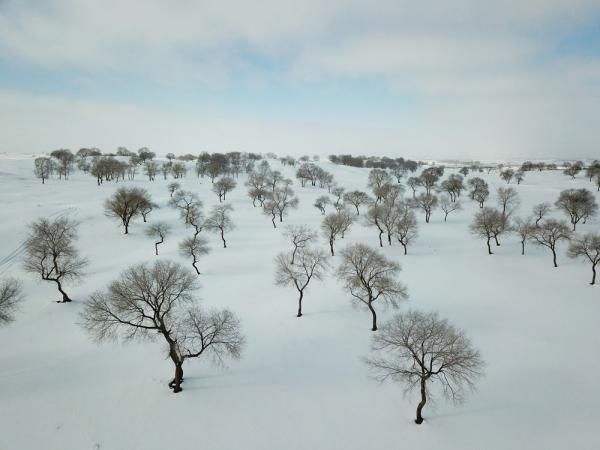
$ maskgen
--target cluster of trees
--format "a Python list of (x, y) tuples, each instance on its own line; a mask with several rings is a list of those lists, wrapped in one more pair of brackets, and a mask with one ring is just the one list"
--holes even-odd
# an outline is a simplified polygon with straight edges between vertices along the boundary
[[(581, 257), (591, 262), (593, 275), (591, 284), (595, 284), (596, 276), (596, 266), (600, 258), (600, 234), (588, 233), (582, 236), (574, 235), (577, 224), (597, 215), (598, 205), (593, 194), (588, 189), (571, 189), (563, 190), (553, 205), (546, 202), (534, 205), (531, 217), (525, 218), (518, 217), (512, 220), (513, 213), (519, 204), (518, 193), (512, 188), (499, 188), (497, 192), (498, 208), (486, 207), (476, 214), (469, 228), (473, 234), (486, 240), (488, 254), (493, 254), (491, 247), (491, 239), (495, 241), (496, 246), (500, 246), (499, 236), (503, 233), (511, 232), (518, 234), (521, 244), (521, 254), (525, 255), (526, 242), (530, 242), (547, 248), (551, 251), (554, 267), (558, 267), (557, 260), (557, 246), (560, 242), (565, 241), (570, 243), (568, 253), (570, 257), (576, 258)], [(549, 217), (554, 207), (568, 217), (570, 222)]]
[(335, 155), (331, 154), (328, 158), (332, 163), (337, 164), (355, 167), (377, 168), (394, 170), (415, 172), (420, 163), (409, 159), (400, 158), (378, 157), (354, 156), (348, 154), (344, 155)]

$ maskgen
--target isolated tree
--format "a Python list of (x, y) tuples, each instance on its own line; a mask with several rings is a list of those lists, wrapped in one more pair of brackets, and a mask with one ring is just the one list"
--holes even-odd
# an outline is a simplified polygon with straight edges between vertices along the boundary
[(544, 202), (534, 205), (533, 210), (534, 217), (536, 226), (539, 225), (539, 222), (544, 219), (547, 215), (552, 209), (552, 205), (550, 203)]
[(173, 162), (171, 165), (170, 170), (174, 178), (179, 179), (184, 177), (187, 173), (187, 169), (184, 162)]
[(182, 256), (192, 258), (192, 265), (198, 275), (202, 274), (197, 266), (198, 261), (200, 257), (209, 253), (210, 249), (208, 245), (208, 241), (204, 238), (195, 234), (193, 237), (187, 238), (180, 242), (179, 247), (179, 251)]
[(175, 394), (182, 390), (183, 376), (183, 364), (187, 359), (196, 358), (204, 355), (212, 358), (214, 362), (221, 364), (228, 358), (239, 359), (244, 345), (244, 338), (241, 334), (239, 321), (233, 313), (226, 309), (219, 311), (205, 311), (195, 305), (194, 293), (197, 288), (196, 276), (179, 264), (167, 261), (157, 261), (151, 266), (144, 264), (133, 266), (124, 271), (119, 278), (111, 283), (106, 291), (99, 291), (91, 295), (81, 315), (82, 325), (96, 341), (122, 338), (126, 340), (136, 338), (154, 340), (160, 336), (167, 345), (169, 357), (175, 366), (174, 379), (168, 383)]
[(556, 247), (557, 243), (563, 240), (568, 240), (571, 236), (571, 232), (566, 222), (553, 219), (547, 219), (534, 228), (532, 237), (537, 244), (548, 248), (552, 251), (554, 267), (558, 267), (557, 262)]
[(569, 165), (564, 169), (563, 173), (566, 175), (571, 177), (571, 179), (575, 179), (576, 176), (581, 172), (582, 168), (580, 165), (576, 164), (571, 164), (573, 165)]
[(321, 225), (321, 229), (326, 239), (328, 240), (330, 248), (331, 256), (335, 256), (334, 249), (334, 242), (339, 237), (343, 237), (344, 233), (350, 227), (352, 220), (347, 211), (343, 210), (333, 213), (331, 213), (325, 216)]
[(331, 201), (328, 195), (323, 195), (318, 197), (317, 197), (313, 205), (316, 208), (324, 215), (326, 212), (326, 207), (331, 204)]
[(571, 240), (567, 255), (572, 258), (582, 258), (588, 260), (592, 266), (592, 280), (590, 284), (594, 285), (596, 281), (596, 267), (600, 260), (600, 234), (596, 233), (586, 233), (585, 235), (576, 237)]
[(67, 149), (60, 149), (51, 152), (51, 157), (55, 159), (56, 163), (56, 170), (59, 175), (59, 180), (64, 176), (65, 179), (67, 179), (72, 168), (75, 158), (71, 151)]
[(416, 177), (409, 177), (407, 181), (407, 185), (412, 189), (413, 198), (415, 198), (417, 189), (422, 185), (420, 178)]
[(460, 201), (452, 201), (449, 196), (445, 195), (440, 197), (439, 204), (440, 208), (444, 213), (444, 222), (447, 222), (447, 218), (450, 213), (456, 211), (462, 210), (462, 206)]
[(514, 188), (510, 187), (505, 188), (501, 187), (497, 189), (497, 200), (498, 206), (506, 220), (508, 220), (512, 214), (519, 205), (520, 201), (518, 193)]
[(569, 189), (561, 192), (558, 199), (555, 203), (555, 206), (569, 216), (574, 231), (576, 230), (576, 226), (583, 218), (584, 224), (587, 218), (597, 215), (598, 205), (592, 192), (586, 189)]
[(275, 260), (275, 285), (284, 287), (289, 286), (294, 286), (299, 293), (298, 304), (297, 317), (302, 317), (302, 303), (305, 290), (313, 279), (318, 280), (322, 279), (329, 266), (327, 261), (325, 252), (315, 249), (306, 246), (292, 257), (290, 254), (283, 252), (278, 255)]
[(487, 183), (483, 179), (478, 177), (475, 177), (468, 180), (469, 191), (471, 199), (479, 202), (481, 208), (483, 208), (483, 204), (489, 195), (489, 187)]
[(224, 176), (212, 184), (212, 189), (215, 194), (219, 197), (219, 202), (226, 200), (226, 194), (231, 191), (235, 188), (237, 184), (233, 178), (228, 176)]
[(491, 250), (490, 242), (493, 237), (497, 239), (498, 231), (504, 228), (505, 222), (501, 212), (495, 208), (485, 207), (476, 213), (473, 221), (470, 226), (471, 233), (482, 238), (486, 239), (488, 254), (493, 254)]
[(515, 180), (516, 180), (518, 185), (520, 185), (522, 181), (523, 181), (525, 177), (525, 173), (521, 170), (517, 170), (519, 171), (515, 172)]
[[(268, 193), (267, 194), (264, 206), (265, 208), (269, 207), (279, 218), (279, 222), (283, 222), (283, 217), (287, 215), (290, 209), (294, 209), (298, 207), (299, 202), (298, 198), (294, 196), (294, 192), (290, 187), (280, 186), (273, 191)], [(276, 223), (273, 221), (274, 227)]]
[(77, 281), (83, 276), (83, 270), (89, 262), (81, 257), (75, 245), (77, 234), (78, 223), (66, 217), (60, 217), (56, 219), (41, 218), (29, 225), (29, 233), (24, 243), (25, 253), (24, 269), (28, 272), (41, 276), (42, 280), (55, 282), (62, 297), (61, 303), (71, 302), (71, 299), (64, 290), (63, 283), (70, 280)]
[(197, 194), (193, 192), (177, 190), (169, 201), (169, 206), (175, 209), (179, 210), (180, 214), (186, 225), (190, 224), (190, 219), (194, 210), (196, 211), (202, 208), (202, 203)]
[(171, 227), (168, 223), (162, 222), (156, 222), (146, 229), (145, 234), (149, 237), (157, 240), (155, 243), (155, 254), (158, 255), (158, 245), (162, 244), (171, 231)]
[(149, 197), (142, 202), (140, 209), (140, 214), (142, 215), (143, 221), (145, 224), (147, 221), (148, 215), (155, 209), (159, 208), (158, 204), (155, 203), (151, 201)]
[(436, 195), (429, 193), (420, 193), (413, 201), (414, 207), (421, 209), (425, 214), (425, 222), (429, 224), (432, 211), (437, 207), (438, 203), (438, 199)]
[(132, 219), (141, 214), (142, 207), (147, 206), (152, 203), (148, 192), (144, 189), (132, 187), (121, 187), (110, 197), (104, 203), (105, 216), (120, 219), (124, 228), (124, 233), (128, 234), (129, 225)]
[(205, 228), (210, 231), (215, 231), (219, 233), (223, 243), (223, 248), (227, 248), (225, 237), (225, 233), (233, 230), (235, 226), (230, 214), (233, 210), (232, 206), (228, 204), (219, 204), (212, 207), (209, 215), (204, 224)]
[(260, 174), (255, 172), (249, 173), (248, 179), (245, 184), (249, 187), (248, 194), (252, 200), (253, 206), (256, 206), (256, 202), (257, 200), (262, 208), (267, 192), (268, 193), (266, 176)]
[(311, 242), (317, 239), (317, 232), (305, 225), (292, 225), (286, 227), (284, 235), (290, 242), (292, 246), (290, 263), (295, 264), (295, 257), (297, 253), (302, 251), (308, 247)]
[(334, 200), (333, 205), (337, 211), (344, 207), (343, 201), (343, 197), (346, 189), (340, 186), (337, 186), (332, 189), (331, 190), (331, 194), (336, 197), (335, 198), (335, 202)]
[(463, 176), (455, 174), (450, 174), (448, 178), (441, 183), (441, 189), (449, 195), (450, 201), (455, 202), (460, 195), (464, 189)]
[(514, 221), (512, 226), (511, 226), (510, 230), (515, 232), (519, 236), (521, 245), (521, 254), (525, 256), (525, 246), (527, 241), (533, 239), (533, 234), (535, 230), (536, 224), (529, 219), (524, 219), (517, 217)]
[(354, 244), (347, 247), (341, 252), (342, 262), (337, 270), (337, 277), (349, 291), (355, 303), (365, 305), (370, 311), (372, 315), (372, 331), (377, 331), (377, 317), (374, 305), (375, 301), (397, 308), (401, 300), (407, 298), (406, 288), (397, 280), (401, 268), (399, 264), (386, 258), (383, 254), (363, 244)]
[(431, 167), (424, 170), (419, 177), (422, 185), (426, 189), (426, 194), (431, 194), (431, 192), (436, 186), (441, 176), (439, 171), (437, 167)]
[(404, 250), (404, 254), (406, 255), (408, 246), (418, 235), (418, 227), (416, 217), (414, 213), (410, 208), (405, 207), (400, 210), (401, 212), (396, 221), (395, 224), (394, 234)]
[(441, 386), (444, 396), (455, 402), (464, 401), (465, 390), (473, 390), (475, 382), (482, 376), (484, 364), (479, 352), (473, 346), (462, 330), (457, 329), (439, 317), (437, 313), (428, 313), (412, 310), (397, 315), (382, 325), (380, 332), (373, 335), (371, 349), (375, 355), (365, 359), (376, 379), (380, 381), (391, 380), (405, 384), (406, 392), (419, 388), (420, 394), (420, 401), (417, 407), (415, 423), (420, 424), (424, 421), (422, 412), (430, 395), (430, 388), (432, 381)]
[(158, 173), (159, 168), (157, 163), (153, 161), (146, 161), (144, 164), (144, 172), (148, 177), (149, 181), (154, 181), (157, 173)]
[(181, 187), (180, 183), (176, 182), (172, 182), (168, 184), (168, 189), (171, 198), (173, 197), (174, 193), (181, 189)]
[(359, 207), (363, 205), (369, 205), (372, 201), (371, 197), (367, 193), (360, 191), (356, 190), (344, 194), (343, 199), (345, 203), (353, 206), (356, 210), (356, 214), (360, 215)]
[(8, 278), (0, 281), (0, 326), (8, 323), (12, 321), (14, 312), (23, 298), (22, 287), (20, 282), (14, 278)]
[(383, 200), (382, 193), (382, 189), (381, 189), (384, 185), (393, 183), (393, 179), (391, 175), (384, 169), (375, 168), (370, 170), (368, 177), (368, 186), (373, 192), (375, 196), (375, 202), (378, 203)]
[(510, 169), (506, 169), (501, 172), (500, 171), (500, 176), (508, 185), (515, 176), (515, 174), (514, 170)]
[(367, 224), (377, 227), (378, 233), (379, 243), (380, 247), (383, 247), (382, 237), (385, 232), (385, 227), (384, 222), (386, 213), (386, 209), (384, 206), (377, 204), (373, 204), (367, 209), (366, 220)]
[(34, 173), (36, 177), (42, 180), (42, 184), (45, 184), (45, 180), (49, 178), (52, 174), (54, 169), (54, 164), (51, 158), (45, 157), (39, 157), (34, 160)]

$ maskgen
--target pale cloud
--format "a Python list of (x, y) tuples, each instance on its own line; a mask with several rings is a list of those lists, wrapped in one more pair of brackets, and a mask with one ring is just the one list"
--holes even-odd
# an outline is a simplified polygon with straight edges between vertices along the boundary
[(271, 79), (293, 91), (295, 85), (310, 89), (311, 83), (366, 80), (385, 86), (391, 100), (408, 96), (414, 100), (414, 109), (399, 117), (369, 118), (357, 111), (351, 127), (310, 117), (301, 120), (236, 111), (233, 104), (218, 116), (201, 104), (184, 114), (181, 109), (157, 104), (94, 100), (28, 93), (26, 89), (0, 91), (0, 118), (6, 131), (0, 139), (0, 151), (43, 151), (57, 147), (95, 145), (108, 148), (147, 145), (164, 152), (179, 149), (183, 152), (240, 150), (300, 154), (349, 152), (427, 157), (514, 158), (539, 157), (594, 157), (597, 150), (597, 131), (600, 127), (600, 59), (554, 52), (561, 37), (588, 25), (600, 15), (598, 0), (457, 1), (304, 1), (268, 0), (256, 2), (236, 1), (146, 0), (87, 2), (76, 0), (60, 0), (48, 2), (0, 1), (0, 62), (24, 63), (51, 71), (72, 71), (85, 83), (101, 83), (106, 75), (161, 84), (167, 92), (174, 85), (198, 84), (208, 90), (217, 85), (225, 89), (241, 79), (267, 87)]

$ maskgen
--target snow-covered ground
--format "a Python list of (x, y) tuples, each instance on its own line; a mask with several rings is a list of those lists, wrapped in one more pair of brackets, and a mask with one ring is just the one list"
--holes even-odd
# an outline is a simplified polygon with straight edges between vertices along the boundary
[[(484, 242), (469, 235), (468, 225), (479, 206), (463, 197), (465, 209), (451, 214), (446, 224), (439, 209), (427, 225), (419, 214), (420, 236), (405, 257), (398, 244), (381, 250), (402, 264), (401, 280), (408, 286), (409, 298), (401, 307), (436, 311), (466, 332), (487, 363), (485, 376), (465, 404), (456, 407), (439, 396), (435, 405), (425, 407), (426, 422), (418, 427), (413, 421), (416, 397), (403, 395), (401, 385), (375, 383), (360, 358), (367, 355), (371, 336), (369, 312), (353, 308), (348, 295), (332, 276), (309, 286), (304, 304), (304, 317), (296, 319), (296, 291), (273, 285), (273, 257), (287, 247), (281, 228), (273, 229), (269, 219), (251, 204), (240, 176), (236, 190), (228, 195), (237, 227), (229, 236), (227, 249), (222, 248), (217, 234), (209, 236), (213, 251), (200, 261), (202, 287), (198, 293), (205, 306), (229, 307), (240, 317), (248, 343), (242, 359), (221, 370), (200, 359), (187, 362), (184, 392), (175, 395), (166, 387), (173, 370), (161, 343), (94, 344), (76, 323), (84, 301), (91, 292), (103, 288), (130, 264), (155, 260), (152, 240), (143, 235), (146, 224), (137, 219), (125, 237), (118, 223), (104, 217), (102, 203), (122, 183), (97, 186), (94, 178), (76, 172), (69, 181), (49, 180), (45, 186), (32, 175), (32, 159), (0, 159), (0, 276), (15, 275), (23, 281), (26, 298), (12, 323), (0, 330), (0, 450), (30, 450), (301, 449), (544, 449), (600, 449), (600, 396), (598, 344), (600, 340), (600, 288), (589, 286), (590, 265), (565, 257), (566, 244), (561, 245), (557, 268), (553, 268), (549, 250), (530, 245), (523, 257), (516, 236), (504, 237), (494, 256), (487, 255)], [(39, 217), (67, 214), (81, 221), (79, 247), (90, 262), (84, 282), (68, 287), (74, 303), (58, 305), (56, 287), (21, 271), (21, 245), (30, 222)], [(592, 187), (582, 176), (573, 181), (559, 172), (531, 172), (518, 188), (522, 203), (516, 215), (528, 215), (533, 204), (543, 201), (554, 202), (560, 190), (570, 187)], [(169, 196), (164, 179), (149, 182), (140, 174), (132, 184), (148, 189), (161, 208), (151, 214), (150, 220), (167, 220), (174, 228), (172, 236), (160, 248), (161, 257), (191, 264), (177, 253), (177, 242), (190, 234), (167, 203)], [(324, 190), (294, 184), (301, 206), (291, 213), (286, 223), (319, 226), (322, 216), (311, 204)], [(344, 188), (366, 190), (368, 170), (322, 164)], [(200, 194), (207, 209), (218, 201), (208, 179), (199, 180), (191, 172), (181, 185)], [(337, 246), (360, 242), (377, 246), (377, 232), (358, 223)], [(492, 189), (505, 185), (496, 174), (482, 174)], [(580, 231), (598, 230), (597, 221), (580, 226)], [(394, 313), (391, 309), (379, 313), (381, 322)], [(293, 178), (293, 170), (270, 164)], [(335, 267), (340, 256), (330, 258)]]

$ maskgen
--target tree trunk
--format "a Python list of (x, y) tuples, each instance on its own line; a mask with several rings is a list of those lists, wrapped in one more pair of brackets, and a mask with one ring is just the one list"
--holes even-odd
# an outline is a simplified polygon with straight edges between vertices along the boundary
[(303, 294), (303, 290), (300, 290), (299, 292), (300, 296), (299, 294), (298, 308), (297, 317), (301, 317), (302, 315), (302, 306)]
[(488, 236), (487, 241), (488, 254), (492, 255), (493, 254), (491, 250), (490, 241), (491, 238), (489, 237)]
[(596, 278), (596, 264), (594, 264), (592, 265), (592, 269), (593, 275), (592, 280), (590, 284), (593, 285), (595, 284)]
[(498, 240), (497, 235), (494, 235), (494, 239), (495, 239), (496, 246), (500, 246), (500, 244)]
[(274, 228), (276, 228), (275, 217), (277, 216), (273, 215), (272, 218), (272, 223)]
[(377, 331), (377, 319), (376, 312), (373, 307), (372, 305), (372, 301), (369, 301), (368, 306), (368, 307), (372, 314), (372, 327), (371, 331)]
[(400, 241), (399, 241), (403, 247), (404, 251), (404, 255), (407, 255), (407, 246), (404, 242)]
[(421, 395), (421, 399), (417, 407), (415, 423), (418, 424), (422, 424), (423, 420), (424, 420), (422, 416), (422, 411), (425, 405), (427, 400), (426, 391), (426, 379), (423, 377), (421, 377), (420, 388)]
[(382, 240), (383, 231), (381, 230), (380, 229), (379, 235), (379, 239), (380, 247), (383, 247)]
[(525, 255), (525, 240), (522, 240), (521, 243), (522, 249), (522, 253), (520, 254)]
[(388, 232), (387, 236), (388, 244), (391, 246), (392, 245), (391, 234), (389, 233)]
[(62, 288), (61, 281), (58, 279), (53, 280), (57, 283), (58, 289), (60, 293), (61, 293), (63, 298), (61, 302), (63, 303), (70, 302), (72, 301), (67, 294)]
[(553, 255), (553, 263), (555, 268), (558, 267), (557, 262), (557, 256), (554, 248), (551, 248)]
[(124, 225), (125, 229), (125, 233), (123, 234), (128, 234), (128, 222), (125, 222)]
[(330, 246), (331, 256), (335, 256), (334, 252), (333, 239), (330, 239), (329, 242)]
[(226, 241), (224, 237), (224, 232), (222, 229), (220, 233), (221, 234), (221, 238), (223, 242), (223, 248), (227, 248), (226, 243)]

